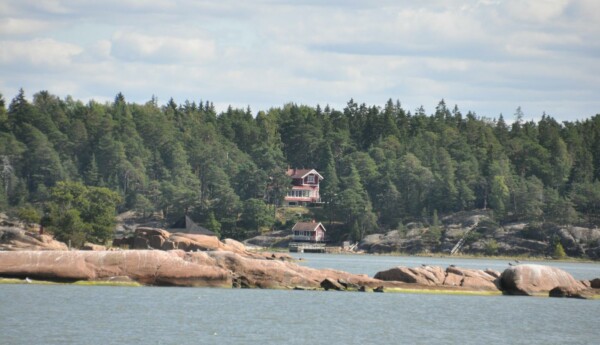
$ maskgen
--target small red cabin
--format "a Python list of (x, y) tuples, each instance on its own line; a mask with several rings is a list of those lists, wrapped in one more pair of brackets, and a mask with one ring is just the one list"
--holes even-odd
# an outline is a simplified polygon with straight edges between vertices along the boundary
[(284, 199), (284, 205), (292, 206), (293, 205), (306, 205), (320, 202), (319, 185), (320, 181), (324, 178), (315, 169), (288, 169), (286, 174), (292, 178), (292, 188), (288, 192)]
[(326, 230), (322, 224), (323, 223), (311, 222), (300, 222), (296, 223), (292, 229), (293, 236), (292, 240), (295, 241), (321, 242), (325, 241), (325, 234)]

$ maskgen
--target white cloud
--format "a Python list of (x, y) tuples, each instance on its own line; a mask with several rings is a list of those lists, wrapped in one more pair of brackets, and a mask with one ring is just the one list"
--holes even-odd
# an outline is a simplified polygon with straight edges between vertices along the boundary
[(196, 62), (201, 62), (215, 57), (215, 45), (213, 41), (200, 38), (187, 38), (168, 36), (152, 36), (133, 32), (133, 33), (119, 31), (113, 36), (112, 41), (111, 53), (114, 57), (128, 61), (150, 62), (159, 63)]
[(75, 98), (111, 99), (121, 90), (130, 101), (145, 102), (154, 94), (165, 101), (172, 97), (177, 101), (207, 99), (219, 104), (250, 104), (254, 111), (289, 102), (342, 106), (352, 97), (362, 103), (381, 104), (389, 98), (400, 99), (409, 111), (422, 104), (430, 111), (442, 97), (450, 104), (456, 101), (463, 111), (471, 109), (482, 115), (512, 114), (518, 105), (525, 105), (533, 115), (542, 111), (561, 116), (587, 116), (600, 110), (600, 82), (595, 76), (600, 74), (600, 24), (600, 2), (595, 0), (482, 0), (478, 1), (338, 0), (325, 2), (313, 0), (262, 0), (250, 2), (233, 1), (152, 0), (64, 1), (7, 0), (0, 3), (0, 69), (2, 93), (9, 96), (23, 86), (34, 92), (43, 88), (55, 93), (72, 92)]
[(24, 35), (29, 34), (40, 33), (50, 28), (51, 24), (47, 22), (36, 20), (29, 19), (11, 18), (0, 18), (0, 35), (5, 35), (9, 36), (16, 35)]
[(561, 16), (569, 3), (569, 0), (508, 0), (503, 3), (510, 14), (510, 15), (519, 20), (527, 22), (532, 22), (543, 23), (554, 19)]
[(17, 64), (21, 65), (26, 64), (36, 67), (53, 68), (61, 68), (68, 67), (72, 62), (74, 57), (82, 52), (82, 48), (76, 45), (57, 41), (52, 39), (34, 39), (29, 41), (0, 41), (0, 45), (3, 47), (0, 51), (0, 64), (4, 65)]

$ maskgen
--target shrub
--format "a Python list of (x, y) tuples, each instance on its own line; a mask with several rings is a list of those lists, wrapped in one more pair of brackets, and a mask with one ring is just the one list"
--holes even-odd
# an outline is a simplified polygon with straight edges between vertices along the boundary
[(564, 259), (566, 256), (565, 250), (560, 242), (557, 242), (554, 249), (553, 256), (554, 259)]
[(490, 239), (492, 240), (486, 241), (485, 246), (485, 251), (486, 255), (496, 255), (499, 247), (497, 241), (494, 239)]
[(39, 223), (41, 218), (40, 212), (37, 209), (30, 205), (29, 205), (22, 207), (17, 210), (17, 217), (28, 225), (30, 226), (35, 223)]

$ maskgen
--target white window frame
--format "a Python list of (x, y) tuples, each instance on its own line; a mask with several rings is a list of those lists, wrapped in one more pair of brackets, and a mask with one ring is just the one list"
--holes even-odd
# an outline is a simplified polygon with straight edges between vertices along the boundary
[(287, 195), (288, 197), (301, 198), (307, 198), (311, 197), (311, 191), (309, 190), (290, 190)]

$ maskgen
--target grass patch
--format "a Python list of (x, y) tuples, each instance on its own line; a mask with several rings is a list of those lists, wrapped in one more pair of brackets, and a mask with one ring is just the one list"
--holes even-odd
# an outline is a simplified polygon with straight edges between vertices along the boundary
[(77, 281), (71, 284), (73, 285), (84, 286), (114, 286), (135, 287), (139, 287), (143, 286), (142, 284), (132, 281)]
[(310, 218), (312, 214), (309, 208), (302, 206), (289, 206), (285, 207), (281, 207), (277, 208), (276, 213), (276, 220), (283, 224), (289, 221), (294, 220), (300, 220), (304, 218)]
[(0, 278), (0, 284), (24, 284), (45, 285), (58, 285), (62, 283), (50, 282), (51, 281), (31, 280), (27, 281), (23, 279), (9, 278)]
[(396, 293), (419, 294), (429, 294), (452, 295), (458, 295), (481, 296), (498, 296), (502, 295), (502, 291), (485, 291), (463, 290), (455, 290), (433, 289), (421, 289), (399, 288), (385, 288), (383, 292), (390, 293)]
[(71, 283), (64, 283), (48, 281), (38, 280), (31, 280), (27, 281), (23, 279), (9, 278), (0, 278), (0, 284), (21, 284), (44, 285), (68, 285), (91, 286), (120, 286), (139, 287), (144, 285), (131, 281), (78, 281)]

